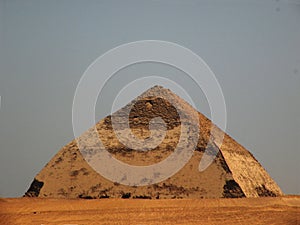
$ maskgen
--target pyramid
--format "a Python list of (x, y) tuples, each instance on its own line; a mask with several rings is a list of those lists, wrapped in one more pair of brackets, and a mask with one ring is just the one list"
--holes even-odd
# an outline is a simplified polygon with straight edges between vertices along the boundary
[[(278, 186), (251, 153), (225, 133), (222, 144), (217, 144), (211, 130), (216, 129), (222, 132), (207, 118), (171, 91), (160, 86), (154, 86), (112, 115), (106, 117), (100, 121), (93, 127), (61, 149), (36, 176), (24, 196), (31, 197), (68, 198), (139, 198), (154, 199), (185, 198), (228, 198), (274, 196), (279, 196), (283, 194)], [(199, 134), (195, 143), (195, 148), (191, 156), (183, 166), (170, 177), (154, 182), (149, 181), (149, 183), (127, 185), (121, 180), (111, 180), (97, 172), (90, 162), (89, 156), (95, 154), (100, 147), (96, 144), (93, 131), (97, 132), (98, 139), (111, 157), (129, 165), (135, 166), (136, 170), (142, 166), (146, 167), (163, 161), (173, 154), (180, 140), (181, 127), (185, 124), (188, 128), (196, 125), (188, 120), (191, 113), (197, 116), (199, 129)], [(113, 126), (112, 119), (114, 115), (122, 116), (130, 111), (128, 125), (130, 130), (138, 139), (145, 140), (150, 138), (149, 124), (153, 118), (161, 118), (165, 124), (165, 135), (162, 141), (157, 146), (146, 151), (139, 151), (128, 146), (119, 140)], [(211, 164), (203, 171), (199, 171), (199, 164), (202, 158), (208, 152), (216, 155)], [(176, 109), (170, 101), (177, 104), (183, 112), (179, 115)], [(129, 129), (121, 121), (115, 122), (123, 129)], [(84, 140), (80, 149), (78, 140)], [(189, 145), (189, 139), (183, 141)], [(100, 165), (110, 166), (104, 163)], [(181, 151), (185, 153), (184, 147)]]

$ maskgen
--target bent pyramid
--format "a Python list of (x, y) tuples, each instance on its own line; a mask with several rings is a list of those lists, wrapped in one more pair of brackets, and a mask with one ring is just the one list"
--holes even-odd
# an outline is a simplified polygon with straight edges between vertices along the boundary
[[(77, 198), (177, 198), (223, 198), (274, 196), (279, 196), (283, 194), (278, 186), (254, 157), (251, 153), (225, 133), (221, 148), (213, 141), (215, 137), (210, 138), (211, 130), (214, 126), (208, 118), (198, 112), (187, 103), (168, 89), (158, 86), (154, 86), (120, 110), (113, 114), (121, 115), (130, 107), (129, 122), (131, 133), (140, 138), (150, 138), (149, 121), (156, 117), (162, 118), (166, 124), (166, 134), (162, 142), (154, 149), (147, 151), (137, 151), (127, 147), (118, 140), (112, 126), (111, 116), (107, 116), (78, 138), (85, 140), (83, 151), (79, 151), (78, 142), (74, 140), (62, 148), (35, 177), (25, 196), (34, 197)], [(85, 154), (91, 154), (98, 150), (90, 130), (96, 129), (103, 144), (112, 157), (125, 163), (137, 166), (148, 166), (162, 161), (172, 154), (178, 143), (182, 124), (189, 121), (181, 121), (176, 109), (166, 99), (171, 99), (178, 103), (186, 115), (194, 111), (199, 119), (200, 132), (195, 151), (183, 168), (167, 179), (160, 182), (142, 186), (131, 185), (131, 186), (107, 179), (95, 171), (86, 160), (88, 160)], [(199, 172), (199, 163), (207, 147), (208, 152), (213, 152), (217, 154), (212, 163), (203, 171)], [(167, 96), (168, 98), (156, 97), (158, 96)], [(182, 118), (188, 118), (184, 114)]]

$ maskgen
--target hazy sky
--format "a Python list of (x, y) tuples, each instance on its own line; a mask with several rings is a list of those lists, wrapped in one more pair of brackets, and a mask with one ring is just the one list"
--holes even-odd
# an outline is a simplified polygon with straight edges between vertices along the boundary
[[(223, 90), (227, 108), (227, 132), (235, 139), (251, 151), (279, 185), (285, 193), (300, 194), (299, 164), (300, 150), (300, 1), (276, 1), (272, 0), (250, 1), (236, 0), (178, 1), (107, 1), (60, 1), (0, 0), (0, 94), (2, 98), (0, 112), (0, 175), (1, 179), (0, 196), (21, 196), (26, 191), (34, 177), (60, 148), (74, 138), (72, 128), (72, 105), (74, 93), (79, 80), (86, 69), (95, 59), (107, 51), (121, 44), (139, 40), (152, 39), (174, 42), (190, 49), (202, 57), (214, 72)], [(110, 113), (111, 103), (120, 89), (130, 81), (144, 75), (160, 75), (174, 80), (186, 89), (197, 105), (198, 110), (209, 116), (210, 113), (202, 93), (186, 75), (171, 67), (157, 64), (146, 63), (125, 68), (110, 80), (98, 102), (96, 119), (99, 119)], [(138, 94), (143, 88), (134, 91)]]

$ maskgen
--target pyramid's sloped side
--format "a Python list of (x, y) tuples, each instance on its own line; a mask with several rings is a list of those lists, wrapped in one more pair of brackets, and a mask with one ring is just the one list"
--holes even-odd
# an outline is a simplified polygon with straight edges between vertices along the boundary
[[(244, 197), (244, 194), (239, 186), (233, 179), (232, 175), (229, 170), (223, 157), (220, 153), (213, 163), (205, 171), (200, 173), (198, 169), (199, 162), (204, 152), (196, 151), (190, 160), (178, 173), (164, 181), (153, 185), (138, 187), (125, 186), (117, 183), (114, 183), (104, 178), (93, 170), (86, 162), (83, 158), (81, 154), (72, 142), (61, 150), (44, 168), (35, 178), (35, 179), (44, 184), (37, 196), (41, 197), (68, 198), (162, 198), (211, 198), (234, 197)], [(135, 158), (137, 153), (131, 152), (125, 157), (130, 158)]]
[(226, 134), (221, 148), (222, 153), (227, 164), (232, 172), (233, 177), (240, 186), (247, 197), (279, 196), (284, 195), (279, 187), (266, 171), (254, 157), (251, 153)]
[[(211, 165), (203, 172), (199, 172), (198, 168), (200, 160), (207, 145), (207, 139), (209, 136), (209, 119), (204, 119), (200, 121), (202, 127), (199, 142), (193, 156), (185, 166), (174, 175), (166, 180), (156, 184), (146, 186), (138, 187), (127, 186), (112, 182), (106, 179), (92, 169), (84, 159), (79, 149), (75, 140), (70, 143), (61, 149), (35, 178), (38, 181), (44, 185), (36, 196), (43, 197), (86, 198), (197, 198), (246, 197), (238, 184), (233, 178), (231, 173), (221, 153), (219, 154)], [(164, 140), (158, 147), (153, 150), (144, 152), (134, 151), (123, 146), (116, 137), (111, 125), (111, 117), (109, 116), (100, 121), (96, 126), (99, 136), (107, 150), (116, 158), (126, 163), (134, 165), (147, 165), (156, 163), (162, 160), (172, 153), (177, 144), (180, 133), (180, 124), (172, 108), (158, 111), (157, 109), (164, 108), (165, 103), (161, 99), (147, 98), (136, 103), (132, 115), (132, 125), (131, 130), (137, 136), (142, 137), (149, 132), (147, 119), (157, 116), (164, 118), (168, 123), (168, 129)], [(94, 135), (89, 133), (94, 129), (90, 129), (80, 137), (84, 142), (86, 151), (93, 151), (96, 145)], [(153, 112), (146, 109), (151, 101)], [(211, 151), (216, 151), (215, 146), (208, 146)], [(139, 119), (136, 122), (137, 115)]]
[[(89, 133), (94, 129), (98, 130), (99, 137), (107, 150), (117, 159), (129, 164), (141, 166), (154, 164), (168, 157), (174, 150), (179, 140), (181, 123), (193, 125), (188, 117), (196, 111), (187, 103), (169, 90), (156, 86), (144, 93), (139, 97), (114, 114), (125, 115), (124, 110), (133, 107), (129, 116), (130, 129), (133, 134), (143, 139), (149, 137), (149, 121), (156, 116), (161, 118), (167, 123), (167, 130), (165, 138), (158, 147), (150, 151), (142, 152), (129, 149), (119, 142), (112, 128), (110, 115), (96, 124), (95, 128), (91, 128), (79, 138), (84, 139), (85, 147), (81, 153), (78, 148), (76, 140), (74, 140), (60, 150), (42, 170), (37, 176), (26, 194), (28, 196), (50, 197), (83, 198), (208, 198), (235, 197), (277, 196), (282, 194), (281, 190), (249, 152), (228, 136), (225, 135), (224, 141), (217, 156), (211, 165), (204, 172), (199, 172), (199, 163), (207, 146), (213, 151), (218, 151), (216, 144), (209, 144), (212, 122), (199, 112), (200, 133), (197, 147), (191, 159), (183, 168), (171, 177), (164, 181), (153, 185), (138, 187), (126, 186), (109, 181), (94, 171), (84, 159), (82, 153), (94, 151), (97, 146), (95, 142), (95, 133)], [(163, 97), (171, 98), (184, 112), (182, 119), (178, 114), (175, 108)], [(120, 123), (120, 128), (130, 130)], [(214, 136), (212, 140), (218, 140)], [(157, 99), (157, 95), (162, 96)]]
[[(216, 126), (206, 117), (203, 114), (199, 113), (200, 127), (201, 131), (201, 135), (200, 140), (204, 140), (204, 142), (208, 142), (210, 131), (212, 127), (217, 130), (216, 135), (224, 134), (220, 150), (232, 174), (234, 180), (238, 183), (246, 197), (279, 196), (284, 195), (280, 188), (261, 165), (254, 157), (250, 152)], [(219, 140), (219, 138), (213, 137), (213, 139)]]

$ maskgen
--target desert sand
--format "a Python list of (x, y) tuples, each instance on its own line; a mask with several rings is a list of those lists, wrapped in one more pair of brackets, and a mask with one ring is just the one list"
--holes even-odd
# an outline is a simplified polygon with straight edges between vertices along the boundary
[(19, 224), (25, 225), (26, 224), (34, 225), (39, 224), (69, 224), (67, 225), (84, 224), (207, 224), (211, 225), (220, 224), (251, 224), (295, 225), (300, 224), (300, 196), (287, 196), (285, 197), (273, 197), (226, 199), (178, 199), (158, 200), (136, 199), (91, 199), (93, 200), (80, 199), (18, 198), (14, 199), (0, 199), (0, 224), (4, 225)]

